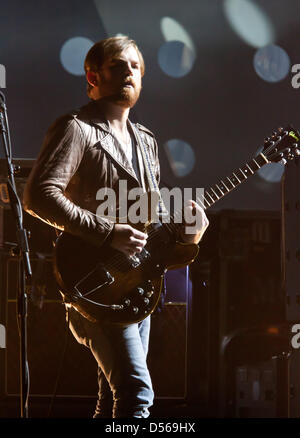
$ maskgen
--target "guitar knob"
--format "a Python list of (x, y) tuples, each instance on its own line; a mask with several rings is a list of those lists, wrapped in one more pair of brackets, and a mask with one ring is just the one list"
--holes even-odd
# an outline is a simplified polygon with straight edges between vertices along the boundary
[(132, 309), (133, 313), (136, 314), (138, 313), (139, 309), (138, 307), (134, 306)]
[(153, 294), (154, 293), (151, 289), (150, 291), (147, 291), (145, 295), (147, 298), (150, 298)]
[(137, 290), (139, 294), (139, 295), (143, 295), (144, 294), (144, 290), (140, 287), (138, 287)]
[(126, 299), (124, 302), (125, 305), (128, 306), (129, 306), (131, 302), (130, 303), (130, 299)]
[(144, 302), (147, 306), (149, 303), (149, 299), (148, 298), (144, 298)]

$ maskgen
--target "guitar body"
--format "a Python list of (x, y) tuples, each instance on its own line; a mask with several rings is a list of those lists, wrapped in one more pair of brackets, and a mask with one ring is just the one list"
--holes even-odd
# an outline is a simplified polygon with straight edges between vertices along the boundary
[(179, 243), (174, 241), (150, 242), (145, 247), (137, 259), (132, 259), (124, 254), (113, 249), (107, 249), (103, 251), (99, 248), (84, 241), (80, 238), (63, 232), (57, 239), (54, 260), (54, 272), (65, 302), (77, 309), (80, 313), (93, 322), (106, 320), (118, 324), (127, 324), (141, 321), (154, 311), (158, 303), (163, 285), (164, 272), (169, 269), (175, 269), (187, 265), (193, 261), (198, 253), (198, 246), (194, 244)]

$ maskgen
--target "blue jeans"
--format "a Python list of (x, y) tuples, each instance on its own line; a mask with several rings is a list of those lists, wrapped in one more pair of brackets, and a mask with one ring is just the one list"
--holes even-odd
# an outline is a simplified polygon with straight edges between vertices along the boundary
[(111, 402), (110, 391), (113, 398), (113, 405), (112, 414), (113, 418), (145, 418), (149, 416), (148, 408), (152, 406), (154, 397), (151, 380), (146, 361), (150, 330), (150, 316), (139, 323), (122, 326), (106, 323), (92, 323), (78, 313), (75, 309), (71, 308), (69, 314), (70, 329), (78, 342), (90, 348), (98, 364), (98, 376), (99, 388), (98, 399), (95, 417), (106, 416), (111, 416), (110, 409)]

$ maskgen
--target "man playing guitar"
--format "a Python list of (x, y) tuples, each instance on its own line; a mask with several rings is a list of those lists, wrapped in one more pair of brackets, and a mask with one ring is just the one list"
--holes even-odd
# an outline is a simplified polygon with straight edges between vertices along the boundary
[[(128, 118), (130, 110), (138, 100), (145, 67), (142, 55), (135, 42), (127, 37), (113, 37), (98, 42), (87, 52), (85, 67), (90, 102), (78, 110), (58, 118), (48, 130), (43, 146), (27, 183), (24, 195), (24, 206), (27, 211), (73, 238), (79, 239), (78, 253), (84, 254), (86, 246), (94, 249), (105, 256), (114, 250), (127, 259), (144, 254), (150, 234), (147, 230), (131, 224), (114, 221), (108, 216), (99, 217), (96, 213), (98, 204), (96, 191), (106, 187), (118, 191), (118, 181), (127, 180), (128, 191), (137, 186), (149, 190), (141, 146), (145, 149), (158, 185), (159, 179), (159, 165), (156, 139), (150, 130), (141, 125), (131, 123)], [(136, 321), (116, 325), (108, 319), (98, 321), (88, 318), (79, 305), (81, 294), (69, 301), (68, 314), (70, 329), (79, 342), (89, 347), (98, 364), (99, 376), (99, 396), (94, 417), (127, 417), (146, 418), (149, 414), (149, 408), (153, 403), (153, 390), (146, 362), (150, 325), (150, 314), (154, 309), (157, 298), (151, 307), (146, 307), (143, 311), (146, 317), (140, 316), (138, 306), (133, 306), (131, 311), (137, 314)], [(199, 225), (193, 234), (187, 234), (183, 223), (175, 239), (191, 244), (198, 244), (208, 225), (208, 221), (203, 209), (195, 201), (189, 201), (184, 211), (200, 218)], [(72, 279), (81, 268), (83, 261), (77, 266), (75, 260), (66, 274)], [(103, 269), (106, 280), (103, 285), (107, 287), (115, 279)], [(116, 308), (123, 309), (132, 299), (125, 298)], [(122, 285), (124, 289), (134, 275), (128, 274)], [(74, 255), (72, 249), (64, 259), (65, 264)], [(142, 299), (148, 306), (152, 291)], [(117, 293), (112, 284), (112, 296)], [(86, 258), (93, 252), (88, 249)]]

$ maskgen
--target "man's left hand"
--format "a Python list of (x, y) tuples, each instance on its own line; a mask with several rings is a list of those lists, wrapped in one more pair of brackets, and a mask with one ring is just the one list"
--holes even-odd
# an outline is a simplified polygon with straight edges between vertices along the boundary
[(184, 223), (181, 232), (181, 237), (184, 242), (189, 243), (198, 243), (201, 239), (209, 224), (209, 222), (204, 210), (194, 200), (189, 200), (184, 208), (183, 213), (183, 219)]

